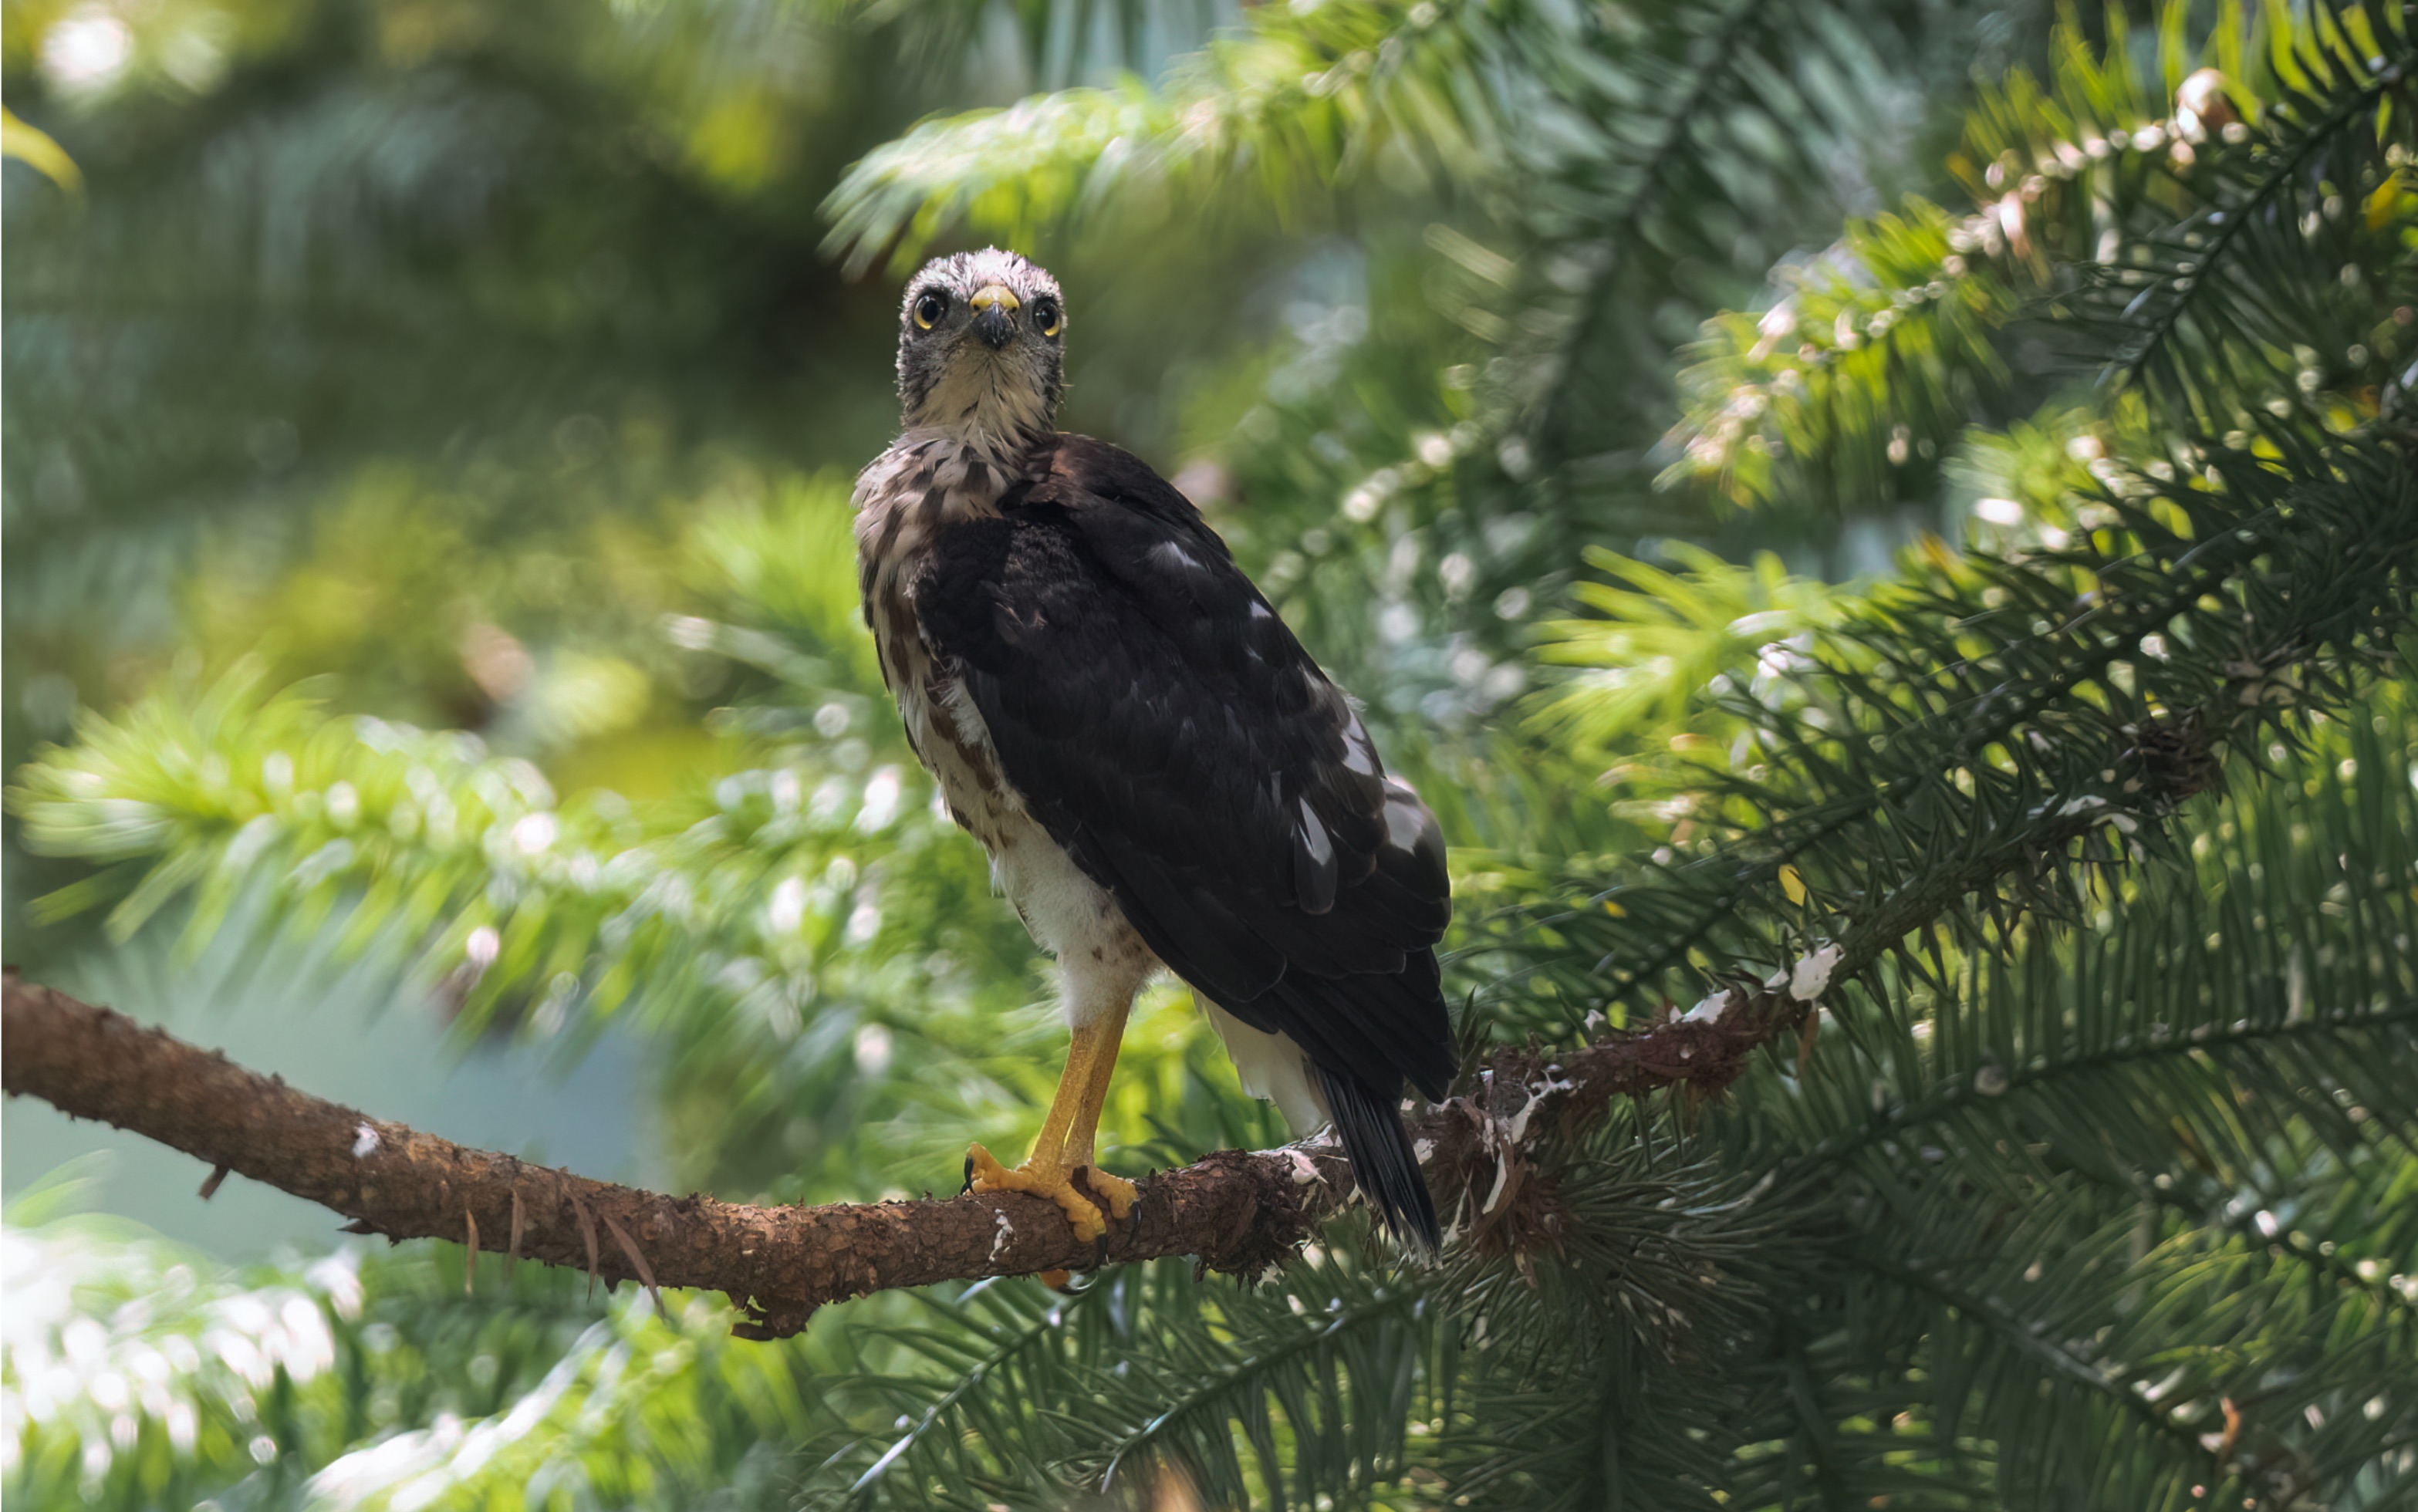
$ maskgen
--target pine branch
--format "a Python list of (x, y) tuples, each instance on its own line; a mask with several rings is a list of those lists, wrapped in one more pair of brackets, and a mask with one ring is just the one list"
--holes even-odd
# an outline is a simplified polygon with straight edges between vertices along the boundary
[[(2003, 424), (2049, 391), (2058, 367), (2140, 387), (2165, 422), (2214, 436), (2304, 381), (2346, 416), (2374, 417), (2370, 392), (2389, 382), (2395, 364), (2365, 340), (2403, 299), (2391, 274), (2398, 232), (2394, 164), (2410, 143), (2409, 121), (2385, 108), (2418, 59), (2401, 27), (2359, 45), (2325, 23), (2321, 6), (2271, 38), (2279, 57), (2302, 57), (2309, 75), (2259, 76), (2207, 68), (2283, 15), (2254, 23), (2230, 10), (2202, 46), (2167, 34), (2153, 55), (2127, 48), (2120, 27), (2103, 50), (2062, 29), (2047, 94), (2071, 108), (2044, 107), (2044, 88), (2020, 70), (1971, 113), (1960, 170), (1975, 204), (1963, 217), (1910, 196), (1900, 212), (1855, 221), (1821, 258), (1775, 269), (1777, 301), (1758, 316), (1731, 312), (1707, 322), (1685, 385), (1689, 411), (1665, 444), (1685, 453), (1663, 477), (1709, 480), (1742, 505), (1921, 496), (1936, 487), (1935, 460), (1956, 452), (1975, 420)], [(2238, 116), (2236, 101), (2260, 101), (2255, 131)], [(2365, 281), (2339, 282), (2345, 266), (2379, 270)]]
[[(1644, 214), (1656, 195), (1668, 192), (1676, 176), (1674, 162), (1694, 166), (1698, 150), (1691, 145), (1691, 134), (1707, 108), (1735, 108), (1722, 88), (1731, 83), (1738, 59), (1782, 20), (1788, 8), (1756, 0), (1741, 0), (1725, 8), (1705, 33), (1711, 40), (1711, 55), (1686, 70), (1685, 83), (1636, 160), (1634, 177), (1628, 192), (1611, 194), (1591, 219), (1595, 226), (1627, 226)], [(1623, 265), (1618, 257), (1607, 257), (1597, 267), (1575, 300), (1566, 337), (1555, 355), (1562, 366), (1598, 343), (1615, 308)], [(1540, 435), (1556, 435), (1574, 406), (1587, 401), (1580, 384), (1560, 384), (1553, 389), (1537, 427)]]
[[(1496, 143), (1507, 113), (1496, 81), (1502, 8), (1460, 2), (1402, 6), (1399, 0), (1351, 0), (1301, 10), (1258, 7), (1154, 85), (1062, 89), (1012, 106), (930, 120), (855, 163), (821, 206), (833, 228), (823, 246), (856, 276), (884, 252), (908, 267), (953, 222), (1015, 242), (1029, 241), (1042, 225), (1147, 189), (1141, 199), (1200, 202), (1246, 185), (1283, 217), (1321, 207), (1386, 145), (1449, 178), (1476, 183), (1501, 159)], [(1553, 23), (1517, 11), (1533, 25)]]
[(2124, 1415), (2136, 1420), (2147, 1432), (2165, 1436), (2181, 1454), (2207, 1453), (2189, 1426), (2177, 1421), (2078, 1352), (2070, 1344), (2028, 1327), (2024, 1317), (1996, 1299), (1960, 1288), (1949, 1273), (1875, 1255), (1864, 1261), (1871, 1269), (1917, 1292), (1928, 1295), (1988, 1330), (2010, 1352), (2024, 1357), (2067, 1389), (2098, 1398)]
[[(1906, 938), (1941, 921), (2001, 879), (2029, 871), (2108, 822), (2114, 809), (2104, 800), (2079, 802), (2043, 828), (1986, 848), (1875, 902), (1838, 941), (1800, 960), (1792, 973), (1754, 985), (1743, 983), (1718, 991), (1683, 1017), (1642, 1034), (1615, 1037), (1564, 1053), (1506, 1052), (1492, 1069), (1569, 1093), (1553, 1118), (1566, 1127), (1590, 1121), (1614, 1095), (1643, 1096), (1659, 1086), (1685, 1081), (1700, 1093), (1719, 1093), (1746, 1068), (1747, 1053), (1782, 1034), (1805, 1029), (1816, 1003), (1832, 983), (1846, 981), (1879, 962)], [(2212, 771), (2207, 722), (2195, 718), (2178, 722), (2183, 732), (2151, 731), (2141, 744), (2162, 748), (2154, 760), (2135, 750), (2120, 757), (2119, 772), (2144, 772), (2128, 800), (2149, 812), (2166, 808), (2204, 787)]]
[(2206, 1061), (2232, 1050), (2263, 1048), (2273, 1043), (2319, 1040), (2351, 1031), (2385, 1031), (2418, 1025), (2418, 1002), (2396, 1002), (2379, 1008), (2338, 1011), (2320, 1016), (2233, 1025), (2183, 1036), (2125, 1040), (2069, 1057), (2043, 1059), (1986, 1077), (1946, 1078), (1920, 1100), (1894, 1108), (1858, 1128), (1821, 1142), (1805, 1154), (1809, 1161), (1844, 1162), (1874, 1146), (1907, 1138), (1919, 1129), (1953, 1119), (1966, 1110), (2030, 1087), (2105, 1071), (2181, 1060)]

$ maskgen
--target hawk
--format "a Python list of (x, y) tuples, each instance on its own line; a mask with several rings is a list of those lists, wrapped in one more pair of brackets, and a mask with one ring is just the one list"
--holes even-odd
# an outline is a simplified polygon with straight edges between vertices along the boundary
[(1441, 1099), (1456, 1065), (1434, 949), (1451, 912), (1444, 848), (1434, 817), (1409, 786), (1387, 775), (1353, 704), (1318, 666), (1186, 496), (1118, 447), (1055, 430), (1068, 315), (1057, 281), (1023, 257), (993, 249), (932, 261), (905, 290), (897, 360), (903, 434), (859, 475), (855, 523), (864, 610), (911, 743), (956, 820), (988, 849), (995, 883), (1059, 969), (1072, 1047), (1031, 1157), (1010, 1169), (975, 1144), (967, 1161), (973, 1190), (1026, 1190), (1052, 1198), (1085, 1240), (1129, 1213), (1136, 1186), (1094, 1168), (1095, 1129), (1133, 997), (1162, 969), (1191, 985), (1252, 1093), (1275, 1101), (1301, 1135), (1331, 1122), (1360, 1185), (1399, 1239), (1431, 1253), (1438, 1220), (1398, 1107), (1404, 1083)]

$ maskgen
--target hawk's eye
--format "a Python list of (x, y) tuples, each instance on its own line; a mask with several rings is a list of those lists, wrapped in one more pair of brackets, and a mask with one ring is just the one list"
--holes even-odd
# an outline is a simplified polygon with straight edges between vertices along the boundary
[(949, 299), (945, 294), (937, 290), (927, 290), (919, 298), (913, 309), (913, 317), (918, 328), (928, 330), (948, 313)]
[(1033, 319), (1035, 327), (1044, 337), (1055, 337), (1059, 332), (1061, 326), (1061, 310), (1055, 299), (1045, 297), (1035, 300), (1033, 305)]

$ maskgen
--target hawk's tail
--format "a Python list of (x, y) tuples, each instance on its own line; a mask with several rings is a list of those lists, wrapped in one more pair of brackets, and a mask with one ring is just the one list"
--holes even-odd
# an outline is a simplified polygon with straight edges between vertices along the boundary
[(1413, 1143), (1398, 1110), (1398, 1096), (1382, 1096), (1350, 1076), (1319, 1064), (1316, 1072), (1358, 1187), (1377, 1207), (1385, 1226), (1404, 1246), (1424, 1258), (1432, 1259), (1440, 1248), (1440, 1229), (1432, 1198), (1422, 1175)]

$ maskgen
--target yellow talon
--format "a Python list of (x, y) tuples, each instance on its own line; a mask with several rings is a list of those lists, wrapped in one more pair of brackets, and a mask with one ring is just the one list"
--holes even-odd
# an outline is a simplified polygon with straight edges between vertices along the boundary
[[(1114, 1014), (1074, 1026), (1067, 1064), (1029, 1158), (1018, 1168), (1006, 1168), (979, 1143), (970, 1148), (965, 1165), (969, 1191), (1024, 1191), (1049, 1198), (1065, 1213), (1079, 1242), (1094, 1242), (1105, 1235), (1109, 1219), (1100, 1211), (1103, 1201), (1115, 1220), (1127, 1218), (1140, 1193), (1134, 1182), (1109, 1174), (1092, 1164), (1096, 1131), (1126, 1012), (1121, 1006)], [(1075, 1184), (1079, 1175), (1090, 1194)]]
[[(1033, 1161), (1013, 1169), (1002, 1166), (978, 1143), (969, 1149), (970, 1186), (975, 1192), (1010, 1190), (1026, 1192), (1050, 1199), (1065, 1213), (1079, 1241), (1091, 1242), (1106, 1233), (1106, 1221), (1098, 1206), (1074, 1185), (1071, 1171)], [(1112, 1208), (1118, 1199), (1110, 1193)]]
[(1139, 1197), (1139, 1187), (1134, 1182), (1107, 1172), (1095, 1166), (1083, 1168), (1086, 1184), (1094, 1193), (1107, 1201), (1110, 1216), (1121, 1222), (1126, 1218)]

